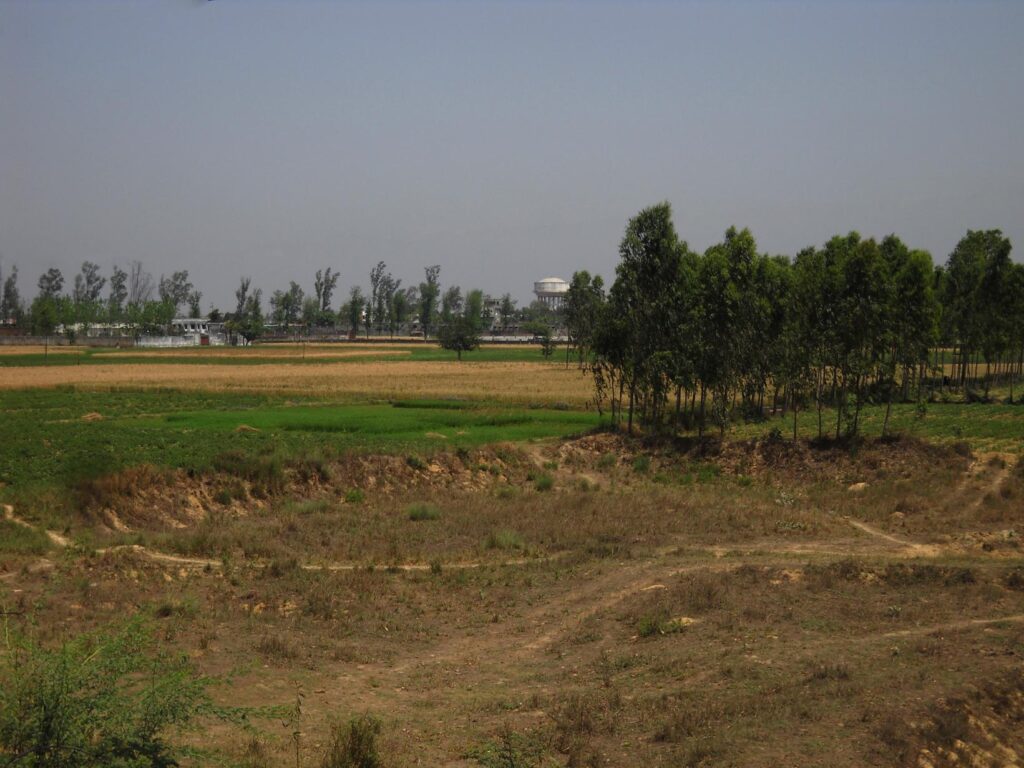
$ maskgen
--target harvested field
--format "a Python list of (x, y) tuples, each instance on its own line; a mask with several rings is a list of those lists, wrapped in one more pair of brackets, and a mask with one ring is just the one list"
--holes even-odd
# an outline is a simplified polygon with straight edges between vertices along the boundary
[(577, 370), (544, 363), (497, 363), (417, 362), (396, 360), (385, 362), (294, 365), (268, 364), (255, 368), (230, 365), (209, 364), (198, 367), (181, 364), (133, 364), (6, 368), (0, 378), (0, 389), (48, 388), (66, 386), (99, 390), (168, 388), (206, 391), (291, 394), (322, 397), (353, 396), (383, 400), (410, 397), (447, 398), (478, 398), (521, 403), (565, 403), (582, 408), (592, 397), (592, 381)]
[(96, 350), (91, 352), (92, 358), (113, 358), (118, 356), (136, 358), (152, 358), (167, 359), (204, 357), (229, 360), (234, 359), (297, 359), (407, 356), (411, 354), (411, 350), (392, 346), (370, 345), (349, 346), (340, 348), (336, 345), (311, 345), (304, 349), (300, 346), (240, 347), (183, 348), (164, 350), (155, 350), (143, 348), (132, 348), (124, 351)]

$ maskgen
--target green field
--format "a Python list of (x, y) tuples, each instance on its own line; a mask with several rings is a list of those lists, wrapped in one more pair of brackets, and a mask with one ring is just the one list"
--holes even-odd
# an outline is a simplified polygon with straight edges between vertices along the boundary
[[(51, 487), (66, 488), (81, 480), (142, 463), (199, 470), (208, 469), (216, 456), (232, 450), (254, 455), (272, 453), (286, 459), (318, 452), (330, 455), (350, 451), (413, 452), (425, 453), (498, 442), (573, 435), (595, 428), (601, 422), (595, 413), (568, 410), (512, 408), (462, 401), (416, 401), (379, 404), (304, 402), (275, 397), (165, 391), (129, 392), (89, 392), (69, 390), (29, 390), (0, 393), (0, 482), (5, 485), (0, 494), (29, 493)], [(82, 419), (89, 414), (100, 414), (98, 421)]]
[[(434, 344), (407, 345), (403, 344), (375, 344), (371, 342), (365, 347), (360, 343), (308, 346), (304, 357), (302, 345), (259, 345), (252, 356), (243, 356), (247, 348), (218, 347), (165, 350), (134, 348), (121, 349), (78, 347), (57, 347), (51, 353), (41, 352), (0, 354), (0, 368), (11, 367), (146, 364), (180, 364), (199, 365), (224, 364), (254, 366), (286, 363), (300, 365), (346, 362), (429, 361), (455, 361), (457, 355)], [(540, 347), (491, 345), (463, 355), (462, 362), (544, 362)], [(553, 362), (564, 364), (564, 350), (552, 358)], [(278, 350), (289, 353), (285, 358), (274, 356)], [(257, 349), (267, 355), (256, 354)]]

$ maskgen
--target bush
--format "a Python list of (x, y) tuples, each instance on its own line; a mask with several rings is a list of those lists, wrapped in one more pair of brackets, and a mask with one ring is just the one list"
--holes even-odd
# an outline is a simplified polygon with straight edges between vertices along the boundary
[(542, 492), (551, 490), (554, 485), (554, 480), (549, 474), (542, 474), (537, 477), (534, 483), (536, 490)]
[(617, 464), (617, 458), (615, 454), (611, 452), (609, 452), (602, 455), (598, 461), (597, 465), (599, 469), (606, 470), (612, 468)]
[(383, 764), (378, 753), (377, 741), (381, 728), (380, 720), (370, 715), (361, 715), (344, 724), (338, 723), (332, 729), (330, 742), (321, 764), (322, 768), (380, 768)]
[(638, 455), (634, 460), (632, 464), (634, 471), (638, 473), (645, 473), (649, 471), (651, 464), (650, 457), (643, 455)]
[(525, 549), (525, 542), (521, 535), (514, 531), (507, 529), (501, 529), (490, 534), (486, 542), (487, 548), (507, 550), (516, 549)]
[(357, 488), (347, 491), (344, 498), (347, 503), (360, 504), (365, 500), (365, 495), (363, 491)]
[(181, 727), (207, 707), (206, 680), (196, 674), (185, 657), (157, 653), (149, 630), (137, 618), (111, 634), (83, 635), (55, 649), (43, 648), (30, 639), (10, 639), (0, 662), (0, 754), (14, 757), (7, 763), (34, 767), (97, 768), (104, 766), (175, 766), (178, 752), (167, 740), (170, 730)]
[(440, 511), (435, 505), (427, 503), (418, 503), (409, 507), (408, 512), (409, 519), (412, 521), (422, 521), (435, 520), (440, 517)]
[(406, 464), (411, 468), (415, 470), (422, 470), (426, 468), (426, 464), (418, 457), (414, 455), (411, 455), (406, 458)]

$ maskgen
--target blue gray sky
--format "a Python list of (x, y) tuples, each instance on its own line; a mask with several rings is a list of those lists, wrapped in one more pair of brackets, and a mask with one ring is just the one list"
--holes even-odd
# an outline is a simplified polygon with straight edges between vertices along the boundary
[(310, 292), (314, 270), (328, 265), (341, 271), (340, 288), (362, 282), (379, 259), (407, 284), (421, 280), (423, 265), (442, 264), (442, 281), (529, 300), (532, 280), (585, 268), (610, 276), (626, 219), (646, 204), (671, 201), (677, 226), (693, 248), (707, 248), (731, 224), (751, 227), (763, 251), (788, 254), (849, 229), (880, 237), (892, 231), (943, 260), (967, 228), (1000, 228), (1024, 249), (1024, 2), (595, 2), (204, 0), (100, 1), (0, 0), (0, 258), (20, 266), (22, 294), (34, 294), (38, 273), (57, 265), (70, 276), (86, 258), (108, 268), (140, 258), (154, 274), (187, 268), (208, 301), (227, 307), (240, 274), (269, 292), (295, 278)]

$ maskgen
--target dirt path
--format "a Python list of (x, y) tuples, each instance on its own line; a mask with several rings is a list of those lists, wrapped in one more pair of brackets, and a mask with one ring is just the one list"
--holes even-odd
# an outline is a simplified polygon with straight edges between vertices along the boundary
[(928, 545), (908, 541), (884, 532), (862, 521), (846, 516), (845, 520), (853, 527), (870, 536), (899, 548), (906, 557), (939, 557), (942, 553), (942, 549), (935, 545)]
[[(179, 566), (205, 569), (222, 568), (224, 564), (220, 559), (181, 556), (163, 552), (139, 544), (126, 544), (94, 549), (95, 553), (99, 555), (121, 552), (132, 552), (155, 561)], [(448, 570), (467, 570), (487, 567), (520, 566), (553, 561), (564, 558), (570, 553), (562, 552), (550, 555), (530, 558), (515, 558), (498, 561), (461, 561), (441, 564), (441, 568)], [(13, 505), (2, 504), (3, 518), (17, 525), (33, 530), (43, 531), (54, 545), (60, 548), (70, 548), (75, 544), (71, 539), (57, 532), (41, 528), (15, 515)], [(328, 562), (324, 563), (302, 563), (299, 567), (304, 570), (338, 572), (353, 571), (368, 567), (366, 563), (350, 563)], [(386, 569), (407, 572), (424, 572), (436, 567), (431, 564), (415, 563), (382, 565)], [(246, 564), (254, 568), (268, 568), (268, 563), (251, 561)]]

